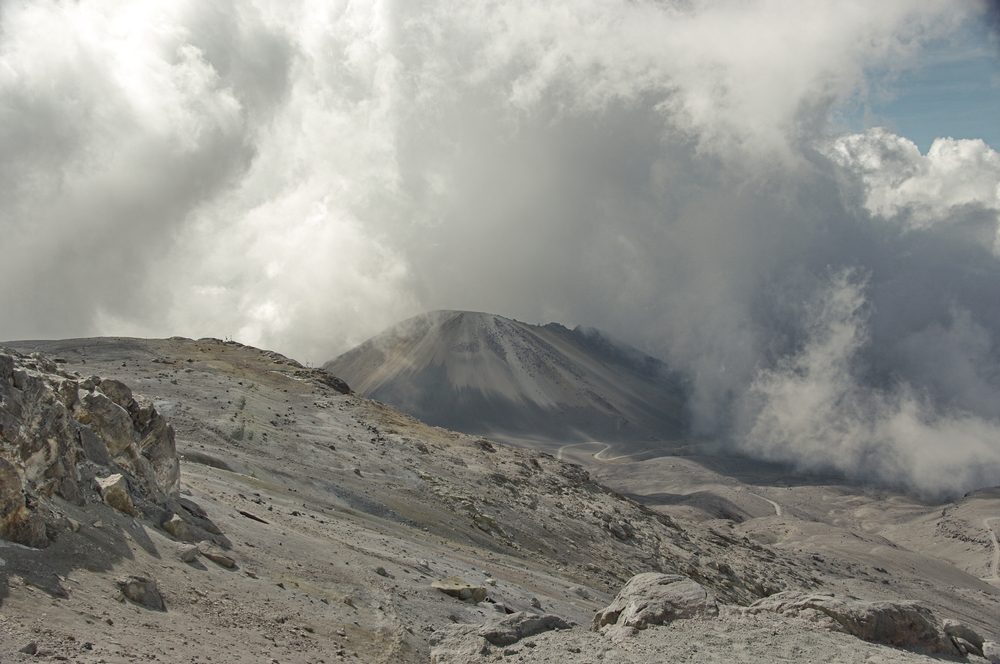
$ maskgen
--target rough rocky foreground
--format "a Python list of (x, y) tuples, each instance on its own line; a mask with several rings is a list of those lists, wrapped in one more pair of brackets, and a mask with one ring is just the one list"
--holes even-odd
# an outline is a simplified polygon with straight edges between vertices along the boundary
[(490, 620), (481, 625), (455, 625), (439, 631), (433, 637), (432, 664), (510, 661), (543, 662), (637, 662), (686, 661), (881, 662), (936, 661), (922, 655), (957, 660), (1000, 662), (1000, 646), (957, 620), (941, 620), (930, 609), (915, 602), (870, 602), (830, 595), (786, 591), (760, 600), (745, 608), (720, 604), (705, 587), (683, 576), (645, 572), (632, 578), (609, 605), (596, 613), (590, 631), (566, 623), (557, 616), (520, 613)]
[[(376, 402), (357, 397), (339, 380), (276, 354), (217, 340), (93, 339), (15, 344), (0, 362), (0, 453), (3, 459), (4, 540), (0, 546), (0, 661), (59, 659), (74, 661), (426, 662), (454, 628), (464, 633), (508, 616), (507, 644), (487, 655), (526, 661), (638, 661), (643, 647), (653, 654), (659, 640), (688, 639), (680, 661), (715, 661), (715, 655), (768, 646), (778, 655), (814, 641), (856, 654), (881, 653), (888, 662), (923, 656), (828, 631), (783, 613), (751, 614), (735, 610), (782, 591), (820, 593), (845, 567), (819, 565), (809, 553), (776, 549), (736, 533), (730, 524), (686, 522), (655, 512), (596, 483), (581, 468), (535, 450), (517, 449), (425, 425)], [(679, 575), (722, 607), (716, 616), (698, 612), (622, 639), (587, 628), (633, 576), (649, 572)], [(996, 639), (992, 616), (960, 617), (986, 638)], [(995, 599), (970, 599), (973, 615)], [(887, 592), (872, 581), (872, 600)], [(561, 641), (563, 633), (580, 640), (578, 646)]]

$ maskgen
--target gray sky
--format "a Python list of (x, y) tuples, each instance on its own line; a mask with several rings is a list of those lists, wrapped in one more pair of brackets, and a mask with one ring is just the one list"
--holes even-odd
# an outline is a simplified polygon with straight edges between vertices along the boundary
[[(435, 307), (485, 310), (526, 320), (593, 324), (659, 355), (694, 377), (701, 430), (761, 455), (944, 492), (1000, 481), (1000, 349), (1000, 155), (964, 125), (956, 140), (900, 135), (909, 121), (890, 102), (916, 92), (892, 86), (917, 80), (949, 45), (967, 47), (969, 33), (983, 40), (968, 56), (988, 68), (987, 4), (946, 0), (818, 3), (787, 0), (478, 2), (447, 0), (380, 2), (16, 2), (0, 3), (0, 312), (0, 338), (59, 337), (105, 334), (228, 336), (321, 363), (402, 317)], [(950, 88), (947, 108), (977, 109)]]

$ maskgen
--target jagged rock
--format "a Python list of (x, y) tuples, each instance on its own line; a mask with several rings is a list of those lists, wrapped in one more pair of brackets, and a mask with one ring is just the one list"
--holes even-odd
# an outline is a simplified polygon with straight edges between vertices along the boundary
[(466, 664), (471, 661), (477, 661), (480, 655), (489, 654), (491, 646), (498, 647), (510, 646), (528, 637), (552, 630), (570, 629), (571, 625), (560, 617), (550, 614), (541, 615), (528, 612), (518, 612), (499, 618), (495, 618), (481, 625), (469, 624), (453, 625), (434, 633), (429, 640), (432, 646), (431, 657), (432, 664)]
[(124, 598), (130, 601), (149, 609), (161, 611), (166, 611), (166, 605), (155, 580), (147, 577), (137, 576), (131, 576), (118, 580), (117, 584)]
[(759, 600), (745, 610), (750, 614), (767, 612), (804, 618), (833, 631), (845, 632), (866, 641), (883, 644), (924, 654), (957, 654), (957, 647), (945, 632), (944, 628), (930, 609), (913, 601), (890, 602), (886, 601), (871, 602), (822, 594), (810, 594), (797, 591), (785, 591)]
[(183, 541), (194, 541), (197, 537), (189, 524), (177, 514), (173, 514), (163, 522), (161, 527), (168, 533), (177, 539)]
[(476, 603), (483, 601), (487, 596), (487, 591), (484, 587), (472, 584), (456, 576), (452, 576), (443, 579), (432, 581), (432, 587), (446, 594), (457, 598), (463, 601), (470, 601)]
[(117, 510), (126, 514), (134, 516), (136, 512), (128, 487), (127, 479), (121, 474), (114, 474), (105, 478), (99, 478), (96, 480), (101, 494), (105, 503)]
[(616, 639), (629, 635), (653, 625), (664, 625), (678, 619), (698, 617), (714, 616), (718, 615), (718, 605), (703, 586), (684, 576), (655, 573), (644, 573), (632, 577), (621, 590), (610, 605), (597, 612), (594, 618), (592, 628)]

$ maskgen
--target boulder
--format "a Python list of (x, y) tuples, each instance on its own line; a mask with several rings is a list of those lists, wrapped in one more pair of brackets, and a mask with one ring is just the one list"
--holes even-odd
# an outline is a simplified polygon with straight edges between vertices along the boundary
[(570, 629), (571, 625), (560, 617), (549, 614), (536, 614), (528, 612), (519, 612), (490, 620), (481, 625), (471, 624), (452, 625), (432, 634), (430, 641), (432, 646), (431, 657), (432, 664), (467, 664), (472, 661), (478, 661), (481, 655), (488, 655), (493, 647), (506, 648), (526, 638), (552, 630)]
[(972, 654), (980, 657), (984, 656), (983, 650), (984, 644), (984, 639), (981, 635), (971, 628), (957, 620), (951, 619), (944, 619), (941, 624), (945, 634), (951, 638), (953, 642), (963, 654)]
[(487, 591), (485, 587), (472, 584), (459, 577), (452, 576), (442, 579), (436, 580), (431, 583), (432, 587), (446, 594), (457, 598), (463, 601), (468, 601), (476, 603), (483, 601), (487, 596)]
[(525, 638), (544, 632), (554, 630), (568, 629), (572, 626), (560, 617), (552, 614), (536, 614), (522, 611), (507, 615), (499, 620), (486, 623), (478, 630), (478, 634), (492, 645), (497, 646), (504, 646), (511, 645)]
[(745, 610), (749, 614), (770, 613), (803, 618), (832, 631), (845, 632), (866, 641), (883, 644), (924, 654), (961, 654), (941, 623), (929, 608), (912, 601), (882, 601), (872, 602), (823, 594), (812, 594), (795, 591), (784, 591), (759, 600)]
[(118, 588), (124, 598), (136, 604), (152, 610), (166, 611), (166, 605), (155, 580), (151, 578), (140, 576), (130, 576), (117, 581)]
[(99, 490), (105, 503), (117, 510), (129, 515), (136, 516), (136, 511), (128, 487), (127, 479), (121, 474), (116, 474), (96, 480)]
[(665, 625), (677, 619), (718, 616), (718, 604), (703, 586), (684, 576), (655, 573), (642, 573), (631, 578), (621, 590), (610, 605), (597, 612), (594, 618), (592, 628), (616, 639), (629, 635), (653, 625)]

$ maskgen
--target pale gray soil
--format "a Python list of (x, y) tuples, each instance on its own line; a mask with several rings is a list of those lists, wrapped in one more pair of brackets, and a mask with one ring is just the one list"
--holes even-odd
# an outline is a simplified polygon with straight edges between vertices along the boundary
[[(986, 574), (993, 551), (981, 520), (993, 516), (997, 498), (987, 497), (967, 516), (971, 566), (952, 550), (919, 551), (926, 538), (901, 544), (906, 523), (922, 524), (943, 509), (891, 494), (873, 493), (820, 482), (784, 487), (746, 482), (692, 459), (615, 460), (613, 450), (566, 450), (566, 459), (582, 462), (619, 491), (638, 494), (703, 492), (687, 504), (642, 506), (594, 483), (578, 468), (539, 451), (508, 447), (422, 424), (381, 404), (339, 393), (280, 356), (216, 341), (99, 339), (8, 344), (23, 351), (41, 350), (64, 361), (64, 369), (122, 379), (137, 393), (149, 396), (176, 427), (183, 497), (200, 506), (230, 542), (239, 569), (227, 570), (203, 558), (192, 566), (178, 558), (185, 546), (150, 522), (133, 520), (104, 506), (60, 508), (82, 524), (79, 533), (65, 532), (46, 550), (0, 545), (0, 661), (162, 662), (427, 662), (431, 632), (456, 622), (476, 623), (503, 610), (530, 610), (534, 604), (584, 626), (633, 574), (648, 571), (675, 572), (696, 578), (727, 604), (743, 604), (783, 588), (847, 590), (860, 597), (923, 598), (945, 617), (958, 617), (997, 639), (1000, 590), (978, 577)], [(612, 649), (596, 635), (576, 630), (580, 652), (565, 650), (555, 634), (538, 636), (536, 650), (520, 643), (511, 661), (712, 661), (708, 654), (722, 661), (761, 661), (761, 652), (774, 652), (769, 661), (821, 661), (866, 661), (894, 661), (897, 652), (799, 626), (751, 622), (671, 627), (666, 634), (642, 633), (627, 650)], [(165, 614), (118, 601), (114, 580), (129, 573), (155, 577), (167, 601)], [(490, 599), (480, 604), (463, 603), (430, 587), (432, 580), (455, 574), (487, 588)], [(17, 652), (35, 642), (39, 657)], [(740, 514), (720, 517), (719, 505)]]

